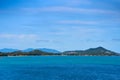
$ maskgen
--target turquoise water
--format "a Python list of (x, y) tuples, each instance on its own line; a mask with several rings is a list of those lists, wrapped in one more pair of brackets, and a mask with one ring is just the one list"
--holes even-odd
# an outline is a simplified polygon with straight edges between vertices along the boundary
[(25, 57), (0, 57), (0, 80), (120, 80), (120, 57), (114, 56), (109, 57), (105, 56), (104, 57), (90, 56), (29, 56)]

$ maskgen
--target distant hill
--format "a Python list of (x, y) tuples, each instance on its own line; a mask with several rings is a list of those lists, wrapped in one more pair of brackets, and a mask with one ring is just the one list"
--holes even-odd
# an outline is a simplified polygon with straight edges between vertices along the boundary
[(26, 49), (21, 51), (24, 52), (29, 52), (35, 50), (32, 48), (28, 48)]
[[(37, 50), (44, 51), (42, 52), (55, 53), (60, 53), (60, 51), (54, 49), (42, 48), (38, 48)], [(0, 49), (0, 52), (6, 53), (11, 52), (19, 51), (18, 49), (6, 48), (2, 48), (4, 49)], [(24, 52), (28, 52), (36, 50), (32, 48), (27, 48), (29, 49), (21, 50), (20, 51)]]
[[(54, 53), (60, 53), (60, 51), (53, 49), (43, 48), (39, 48), (36, 50), (44, 51), (42, 52)], [(21, 51), (25, 52), (29, 52), (34, 50), (36, 49), (31, 48), (29, 48)]]
[(85, 50), (80, 50), (70, 51), (66, 51), (61, 54), (66, 55), (80, 55), (83, 56), (81, 55), (86, 56), (110, 56), (114, 55), (112, 56), (116, 55), (114, 56), (120, 55), (120, 54), (117, 53), (106, 49), (102, 47), (98, 47), (96, 48), (92, 48)]
[(11, 52), (18, 51), (18, 49), (6, 48), (2, 48), (4, 49), (0, 49), (0, 52), (5, 52), (3, 53)]
[(96, 48), (92, 48), (85, 50), (78, 50), (70, 51), (60, 52), (56, 50), (52, 49), (44, 48), (40, 48), (36, 49), (30, 48), (24, 50), (12, 49), (8, 48), (0, 49), (0, 56), (31, 56), (32, 55), (36, 56), (45, 55), (60, 55), (58, 56), (63, 55), (65, 55), (70, 56), (68, 55), (75, 56), (73, 55), (78, 56), (120, 56), (120, 54), (112, 51), (110, 50), (108, 50), (102, 47), (98, 47)]
[(62, 53), (60, 51), (53, 49), (43, 48), (38, 49), (44, 52), (53, 53)]
[(3, 48), (5, 49), (1, 49), (0, 54), (0, 56), (34, 56), (47, 55), (59, 55), (62, 53), (58, 51), (53, 49), (42, 48), (36, 49), (30, 48), (23, 50), (13, 49)]

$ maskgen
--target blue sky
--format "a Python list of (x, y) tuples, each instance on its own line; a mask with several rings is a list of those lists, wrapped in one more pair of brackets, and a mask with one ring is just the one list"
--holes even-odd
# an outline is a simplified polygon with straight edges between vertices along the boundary
[(120, 52), (120, 47), (119, 49), (120, 43), (120, 0), (0, 0), (0, 48), (15, 48), (19, 49), (32, 48), (51, 48), (56, 49), (61, 51), (70, 50), (79, 50), (94, 47), (102, 46), (108, 49), (118, 52)]

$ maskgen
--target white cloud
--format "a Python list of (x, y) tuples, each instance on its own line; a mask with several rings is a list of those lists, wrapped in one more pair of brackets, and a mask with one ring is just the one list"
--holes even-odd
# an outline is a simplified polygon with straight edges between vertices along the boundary
[(77, 38), (80, 38), (78, 37), (83, 38), (87, 38), (96, 37), (103, 36), (103, 35), (105, 32), (105, 30), (98, 28), (88, 27), (74, 26), (70, 26), (72, 27), (66, 26), (68, 27), (58, 27), (54, 28), (59, 32), (52, 32), (48, 34), (57, 35), (59, 38), (59, 36), (66, 37), (73, 37), (73, 36)]
[(5, 38), (10, 39), (14, 38), (12, 39), (33, 39), (37, 38), (37, 35), (31, 34), (0, 34), (0, 38)]
[(60, 2), (64, 2), (64, 4), (70, 6), (74, 6), (84, 4), (90, 4), (91, 2), (87, 0), (62, 0), (64, 1), (60, 0)]
[(95, 25), (93, 24), (98, 24), (98, 22), (92, 21), (86, 21), (74, 20), (61, 20), (63, 21), (59, 21), (56, 23), (63, 24), (84, 24), (93, 25), (91, 24)]
[(95, 13), (108, 14), (118, 14), (118, 12), (108, 10), (98, 9), (94, 9), (90, 8), (92, 9), (82, 8), (71, 7), (59, 6), (53, 6), (55, 7), (50, 7), (36, 8), (23, 8), (22, 10), (31, 12), (35, 13), (42, 12), (65, 12), (78, 13), (87, 13), (87, 14), (91, 13)]

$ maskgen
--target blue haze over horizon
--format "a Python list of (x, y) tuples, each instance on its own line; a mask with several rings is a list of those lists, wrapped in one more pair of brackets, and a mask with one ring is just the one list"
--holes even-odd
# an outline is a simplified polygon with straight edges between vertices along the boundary
[(55, 49), (60, 51), (73, 50), (82, 50), (90, 48), (95, 47), (101, 46), (113, 51), (120, 52), (120, 47), (119, 49), (120, 43), (120, 0), (103, 0), (105, 1), (97, 0), (0, 0), (0, 48), (13, 48), (17, 49), (34, 48), (50, 48)]

